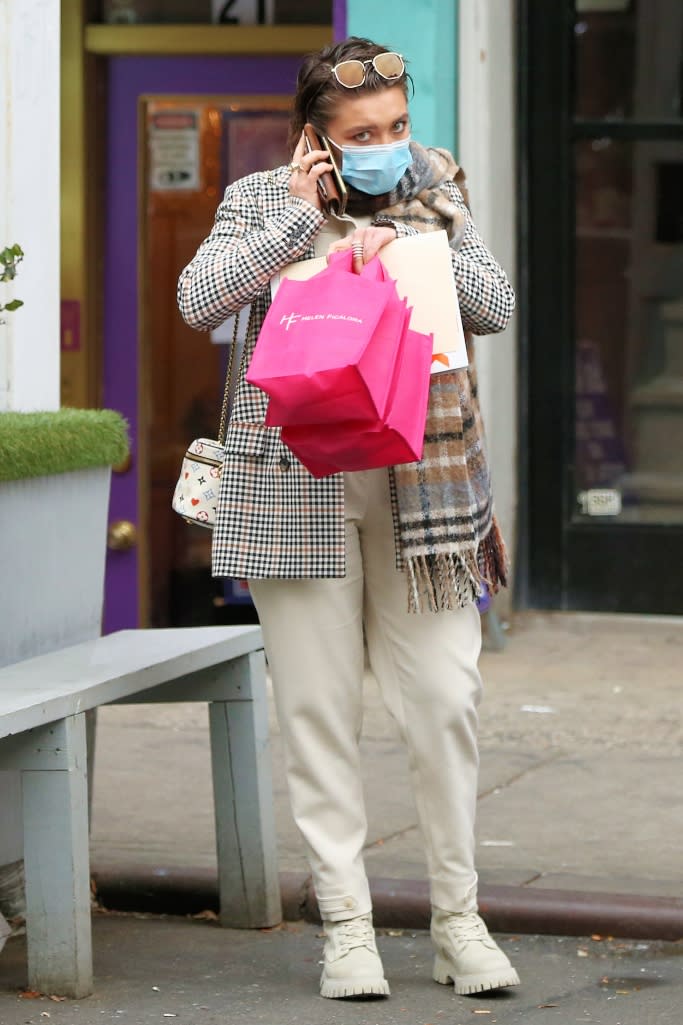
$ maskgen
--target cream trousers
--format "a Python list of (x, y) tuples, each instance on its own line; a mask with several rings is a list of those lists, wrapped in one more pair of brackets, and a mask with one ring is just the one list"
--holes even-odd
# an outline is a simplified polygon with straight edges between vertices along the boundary
[(370, 664), (387, 707), (397, 723), (408, 749), (410, 771), (429, 873), (432, 904), (451, 911), (476, 910), (477, 877), (474, 866), (474, 826), (478, 780), (477, 707), (482, 689), (477, 666), (481, 641), (479, 613), (475, 605), (450, 612), (408, 614), (405, 574), (396, 570), (388, 471), (375, 470), (344, 474), (347, 576), (333, 579), (256, 579), (248, 581), (261, 624), (285, 750), (292, 813), (305, 841), (321, 917), (340, 921), (372, 910), (363, 857), (367, 828), (359, 757), (365, 636)]

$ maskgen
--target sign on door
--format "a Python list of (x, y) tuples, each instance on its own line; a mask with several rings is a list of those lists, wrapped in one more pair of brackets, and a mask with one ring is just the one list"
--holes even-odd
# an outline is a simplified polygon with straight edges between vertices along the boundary
[(185, 111), (164, 111), (151, 114), (149, 125), (149, 153), (150, 187), (151, 191), (186, 190), (199, 190), (200, 182), (199, 118), (197, 112), (184, 110)]

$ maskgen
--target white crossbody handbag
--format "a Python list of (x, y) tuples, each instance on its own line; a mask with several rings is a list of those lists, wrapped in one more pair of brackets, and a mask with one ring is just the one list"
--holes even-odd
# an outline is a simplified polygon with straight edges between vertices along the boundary
[[(225, 454), (225, 444), (235, 351), (238, 343), (239, 315), (237, 313), (229, 354), (217, 441), (204, 438), (195, 439), (187, 448), (172, 499), (172, 508), (189, 523), (212, 529), (215, 523), (220, 481)], [(247, 329), (247, 339), (251, 330), (253, 311), (252, 306)], [(240, 363), (239, 379), (243, 367), (246, 349), (246, 342)]]

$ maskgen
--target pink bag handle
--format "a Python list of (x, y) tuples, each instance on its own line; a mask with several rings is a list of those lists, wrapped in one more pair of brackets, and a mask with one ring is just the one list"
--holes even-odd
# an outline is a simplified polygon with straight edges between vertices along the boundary
[(374, 256), (368, 263), (363, 265), (360, 276), (375, 281), (385, 281), (389, 279), (384, 266), (378, 256)]
[(352, 273), (352, 253), (351, 248), (330, 254), (328, 261), (328, 270), (345, 271)]
[[(328, 269), (336, 271), (345, 271), (351, 273), (355, 273), (353, 270), (353, 256), (351, 248), (330, 254), (328, 265)], [(383, 281), (390, 280), (382, 263), (376, 255), (368, 263), (363, 266), (359, 276), (374, 281)]]

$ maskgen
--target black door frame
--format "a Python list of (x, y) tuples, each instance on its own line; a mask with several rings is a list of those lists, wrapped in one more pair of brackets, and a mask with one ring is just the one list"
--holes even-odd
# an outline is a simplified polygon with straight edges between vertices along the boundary
[(683, 563), (683, 526), (579, 520), (575, 515), (574, 462), (574, 193), (572, 146), (576, 139), (607, 137), (622, 139), (683, 139), (683, 122), (583, 121), (573, 118), (573, 51), (574, 3), (570, 0), (539, 4), (536, 0), (518, 0), (520, 218), (518, 228), (520, 281), (522, 296), (520, 315), (520, 501), (517, 602), (526, 607), (661, 614), (683, 614), (683, 592), (679, 568)]

